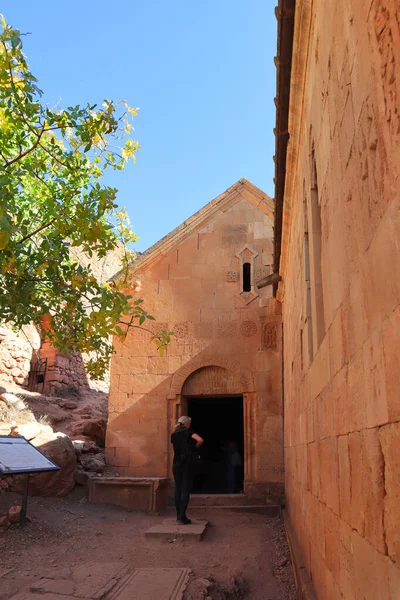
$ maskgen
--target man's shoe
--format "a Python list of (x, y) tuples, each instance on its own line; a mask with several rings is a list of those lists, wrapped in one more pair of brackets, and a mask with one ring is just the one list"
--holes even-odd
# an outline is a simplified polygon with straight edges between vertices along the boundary
[(180, 523), (185, 525), (190, 524), (193, 522), (185, 516), (184, 516), (182, 517), (177, 521)]

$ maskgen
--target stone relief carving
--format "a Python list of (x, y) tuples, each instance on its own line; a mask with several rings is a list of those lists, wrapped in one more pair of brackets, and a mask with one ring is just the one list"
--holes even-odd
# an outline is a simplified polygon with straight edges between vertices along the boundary
[(226, 322), (221, 321), (217, 322), (217, 338), (220, 338), (237, 337), (237, 327), (238, 323), (235, 321), (230, 321)]
[(226, 277), (226, 281), (229, 282), (237, 282), (239, 279), (239, 273), (236, 271), (227, 271)]
[(171, 383), (171, 396), (182, 393), (182, 387), (187, 378), (193, 373), (201, 368), (212, 366), (217, 366), (230, 372), (241, 381), (243, 388), (242, 392), (254, 392), (254, 382), (251, 373), (243, 370), (237, 362), (232, 358), (221, 356), (221, 352), (204, 352), (195, 356), (174, 373)]
[(187, 336), (188, 332), (188, 327), (187, 323), (179, 323), (175, 325), (173, 329), (175, 338), (184, 338)]
[(275, 324), (267, 323), (264, 325), (263, 332), (263, 348), (275, 348), (277, 344), (277, 329)]
[(240, 383), (231, 372), (223, 368), (215, 366), (208, 366), (199, 369), (190, 375), (186, 380), (182, 389), (182, 394), (192, 396), (225, 394), (229, 395), (234, 394), (241, 394), (243, 389)]
[(270, 267), (264, 266), (255, 270), (255, 280), (258, 281), (264, 277), (265, 277), (269, 275), (271, 271)]
[(153, 334), (157, 334), (163, 330), (168, 330), (168, 323), (164, 322), (153, 321), (153, 322), (150, 321), (146, 321), (146, 323), (145, 327), (150, 330)]
[(247, 320), (249, 321), (243, 321), (240, 326), (240, 332), (242, 336), (246, 337), (250, 337), (256, 334), (257, 332), (257, 326), (255, 322), (253, 321)]

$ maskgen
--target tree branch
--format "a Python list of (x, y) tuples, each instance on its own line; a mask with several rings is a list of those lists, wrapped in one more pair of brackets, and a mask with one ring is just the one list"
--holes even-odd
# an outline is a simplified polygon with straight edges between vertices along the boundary
[(50, 226), (56, 221), (56, 218), (53, 218), (50, 222), (43, 225), (34, 231), (29, 234), (28, 234), (22, 238), (17, 243), (17, 244), (21, 244), (22, 243), (28, 239), (32, 237), (41, 231)]
[(12, 159), (6, 162), (2, 167), (7, 168), (14, 163), (23, 158), (28, 154), (32, 152), (38, 146), (40, 142), (40, 140), (44, 132), (44, 129), (42, 129), (39, 134), (35, 134), (37, 135), (37, 139), (33, 145), (32, 147), (21, 153), (19, 155)]

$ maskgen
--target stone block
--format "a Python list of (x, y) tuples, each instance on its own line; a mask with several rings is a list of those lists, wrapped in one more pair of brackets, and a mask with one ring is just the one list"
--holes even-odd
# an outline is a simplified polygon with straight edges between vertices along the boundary
[(312, 399), (316, 398), (327, 384), (330, 378), (329, 349), (329, 336), (326, 335), (321, 344), (316, 354), (309, 370), (310, 384), (310, 395)]
[(365, 382), (366, 423), (366, 427), (375, 427), (388, 422), (388, 413), (386, 391), (385, 366), (385, 359), (383, 349), (383, 342), (380, 330), (375, 330), (363, 346), (363, 355)]
[(166, 519), (161, 523), (153, 526), (146, 531), (146, 537), (167, 540), (176, 539), (180, 539), (184, 541), (201, 541), (205, 533), (208, 522), (200, 520), (192, 520), (192, 523), (188, 525), (177, 524), (175, 519)]
[(386, 557), (386, 563), (388, 574), (388, 581), (389, 595), (390, 599), (396, 598), (400, 589), (400, 569), (399, 565), (392, 562), (389, 557)]
[(318, 549), (311, 539), (310, 541), (310, 559), (311, 577), (319, 598), (328, 598), (326, 590), (326, 582), (327, 568), (324, 559), (318, 551)]
[(129, 363), (129, 365), (130, 373), (135, 374), (145, 374), (147, 371), (147, 366), (148, 360), (147, 356), (142, 357), (138, 356), (131, 359), (132, 360), (127, 360), (125, 357), (124, 361)]
[(163, 382), (167, 375), (158, 375), (147, 373), (149, 374), (137, 375), (133, 376), (133, 383), (132, 387), (130, 391), (134, 391), (136, 395), (137, 394), (144, 394), (148, 393), (159, 386)]
[(112, 464), (117, 467), (122, 467), (129, 466), (130, 462), (129, 457), (130, 453), (130, 449), (126, 447), (119, 447), (115, 448), (115, 453)]
[(105, 455), (106, 463), (112, 465), (114, 465), (115, 453), (116, 448), (109, 445), (108, 444), (105, 450)]
[(147, 372), (150, 374), (163, 374), (168, 373), (168, 357), (150, 357), (148, 360)]
[(399, 392), (400, 386), (400, 354), (398, 350), (398, 345), (400, 337), (400, 308), (397, 308), (384, 322), (382, 326), (382, 331), (385, 377), (388, 420), (393, 421), (400, 419), (400, 396)]
[(339, 586), (342, 592), (344, 598), (350, 598), (354, 595), (355, 585), (354, 560), (353, 553), (353, 542), (352, 544), (353, 531), (351, 527), (342, 520), (340, 520), (337, 532), (340, 544), (339, 547)]
[(194, 264), (192, 267), (192, 277), (203, 280), (216, 281), (214, 265), (210, 264)]
[[(373, 221), (374, 228), (379, 227), (372, 233), (373, 237), (366, 253), (365, 260), (362, 264), (365, 272), (366, 283), (364, 292), (367, 309), (367, 323), (370, 331), (380, 327), (383, 320), (395, 310), (398, 306), (400, 291), (400, 259), (397, 245), (400, 229), (400, 218), (398, 208), (398, 200), (394, 200), (387, 208), (386, 206), (384, 215), (378, 214)], [(380, 190), (376, 192), (378, 199), (383, 195)], [(373, 194), (371, 201), (376, 200)]]
[(191, 264), (177, 264), (172, 263), (169, 267), (169, 280), (177, 280), (182, 279), (186, 280), (192, 278), (192, 270), (193, 268)]
[(385, 547), (383, 524), (383, 512), (385, 491), (384, 480), (384, 461), (378, 437), (378, 429), (371, 429), (349, 434), (348, 438), (349, 444), (349, 458), (351, 469), (350, 525), (356, 530), (381, 552), (385, 552)]
[(366, 600), (393, 600), (389, 590), (388, 571), (388, 565), (387, 558), (357, 532), (353, 530), (352, 541), (354, 564), (354, 584), (353, 593), (356, 598), (362, 598)]
[(338, 515), (329, 510), (326, 510), (324, 519), (325, 527), (325, 546), (326, 566), (331, 573), (335, 582), (339, 583), (340, 579), (340, 538), (339, 534), (340, 524), (340, 519)]
[(112, 594), (113, 600), (128, 600), (135, 598), (165, 600), (178, 600), (182, 598), (190, 575), (190, 569), (184, 568), (138, 568), (131, 574), (124, 578), (121, 585)]
[(393, 561), (400, 565), (400, 513), (399, 508), (400, 486), (400, 423), (398, 422), (380, 428), (379, 433), (379, 440), (382, 448), (385, 489), (384, 504), (384, 517), (385, 539), (389, 555)]
[(318, 498), (320, 493), (320, 479), (319, 475), (320, 471), (320, 461), (319, 446), (319, 442), (315, 442), (307, 445), (307, 464), (308, 480), (308, 484), (307, 488), (312, 495)]
[(337, 441), (336, 437), (332, 437), (320, 441), (318, 445), (319, 461), (319, 477), (320, 481), (319, 486), (319, 499), (328, 506), (335, 514), (339, 515), (339, 493), (338, 470), (339, 472)]
[(166, 478), (138, 477), (94, 477), (89, 480), (89, 501), (93, 503), (104, 503), (117, 505), (125, 508), (145, 511), (143, 512), (157, 513), (166, 506), (166, 494), (168, 481)]
[(129, 393), (133, 392), (133, 383), (134, 379), (132, 375), (120, 375), (119, 378), (118, 388), (117, 388), (119, 393)]
[(346, 357), (346, 344), (347, 340), (346, 335), (346, 331), (344, 325), (343, 311), (340, 309), (336, 312), (328, 332), (329, 338), (329, 347), (330, 369), (331, 377), (333, 377), (341, 370), (345, 363)]
[(172, 356), (168, 357), (168, 372), (172, 374), (176, 372), (182, 365), (182, 360), (180, 356), (175, 356), (171, 357)]
[(129, 397), (126, 392), (111, 392), (109, 395), (109, 409), (114, 411), (121, 412), (125, 411), (129, 407), (130, 403)]
[(367, 418), (366, 417), (366, 408), (365, 387), (364, 389), (365, 378), (363, 354), (362, 349), (352, 358), (348, 365), (347, 375), (348, 397), (349, 407), (347, 415), (347, 422), (344, 422), (344, 428), (348, 431), (358, 431), (366, 427)]

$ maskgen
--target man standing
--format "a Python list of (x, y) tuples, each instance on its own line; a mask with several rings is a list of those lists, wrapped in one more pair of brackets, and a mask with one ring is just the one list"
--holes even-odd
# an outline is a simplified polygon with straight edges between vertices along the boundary
[(171, 436), (171, 441), (174, 449), (173, 470), (173, 474), (175, 482), (175, 505), (177, 513), (177, 522), (184, 524), (189, 524), (192, 522), (186, 517), (186, 512), (189, 501), (198, 458), (197, 449), (203, 444), (204, 440), (191, 429), (191, 418), (187, 416), (181, 416), (177, 423), (174, 432)]

